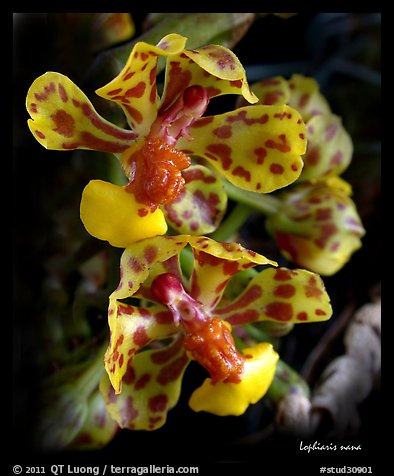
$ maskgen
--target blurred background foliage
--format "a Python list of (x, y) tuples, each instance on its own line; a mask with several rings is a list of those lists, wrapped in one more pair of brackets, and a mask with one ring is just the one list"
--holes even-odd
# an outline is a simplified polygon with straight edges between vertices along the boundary
[[(46, 71), (57, 71), (67, 75), (84, 90), (100, 113), (120, 124), (123, 119), (115, 109), (106, 109), (93, 90), (111, 79), (118, 73), (134, 42), (142, 39), (154, 43), (167, 33), (177, 32), (190, 38), (187, 46), (191, 48), (208, 43), (220, 43), (231, 48), (244, 65), (250, 83), (276, 75), (288, 77), (295, 73), (313, 76), (318, 82), (334, 113), (340, 116), (354, 143), (353, 161), (343, 176), (353, 187), (353, 196), (366, 231), (362, 247), (342, 270), (324, 279), (335, 313), (329, 321), (309, 326), (298, 326), (281, 340), (281, 358), (308, 379), (309, 386), (315, 384), (323, 368), (343, 350), (344, 322), (348, 322), (355, 309), (380, 295), (381, 231), (380, 199), (381, 105), (381, 13), (218, 14), (151, 13), (131, 12), (130, 38), (118, 38), (118, 45), (111, 44), (112, 39), (98, 38), (92, 14), (14, 14), (13, 129), (14, 156), (13, 167), (13, 364), (14, 440), (30, 451), (38, 389), (43, 379), (65, 364), (77, 363), (81, 357), (92, 355), (107, 337), (106, 307), (108, 295), (117, 284), (118, 270), (110, 263), (117, 263), (121, 252), (87, 235), (79, 218), (79, 203), (83, 188), (90, 179), (116, 174), (110, 156), (80, 152), (56, 152), (43, 150), (29, 132), (26, 124), (25, 95), (32, 81)], [(126, 450), (150, 447), (161, 454), (182, 447), (192, 452), (198, 447), (197, 459), (204, 456), (222, 458), (210, 448), (226, 447), (221, 457), (231, 459), (231, 447), (257, 456), (262, 440), (246, 438), (264, 430), (273, 418), (273, 411), (263, 403), (252, 406), (243, 417), (219, 417), (191, 412), (186, 404), (195, 379), (202, 377), (201, 370), (192, 364), (193, 372), (186, 374), (180, 404), (170, 412), (167, 425), (154, 433), (126, 431), (118, 433), (101, 454), (120, 454)], [(239, 238), (245, 246), (261, 251), (284, 266), (292, 267), (282, 256), (256, 216), (252, 216), (240, 232)], [(377, 388), (360, 407), (361, 426), (353, 437), (371, 439), (381, 423), (380, 393)], [(234, 107), (235, 97), (225, 96), (211, 102), (208, 113), (219, 113)]]

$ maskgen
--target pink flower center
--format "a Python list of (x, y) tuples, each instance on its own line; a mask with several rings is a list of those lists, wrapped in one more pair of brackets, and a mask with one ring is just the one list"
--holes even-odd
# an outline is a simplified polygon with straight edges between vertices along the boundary
[(199, 118), (203, 115), (209, 103), (209, 99), (205, 88), (197, 85), (187, 87), (184, 91), (182, 95), (177, 98), (173, 104), (164, 111), (160, 111), (151, 128), (149, 136), (160, 138), (169, 144), (174, 145), (182, 135), (190, 139), (189, 130), (190, 126)]

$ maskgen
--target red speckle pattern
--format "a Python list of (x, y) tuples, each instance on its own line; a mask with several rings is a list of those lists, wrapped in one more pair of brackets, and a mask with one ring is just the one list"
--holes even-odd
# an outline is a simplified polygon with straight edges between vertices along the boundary
[(261, 287), (257, 285), (253, 285), (247, 289), (237, 300), (229, 305), (215, 310), (216, 314), (220, 315), (223, 314), (227, 314), (236, 310), (244, 308), (248, 306), (253, 302), (262, 296), (263, 292)]
[(320, 235), (318, 239), (314, 240), (315, 243), (319, 248), (324, 249), (326, 246), (331, 237), (336, 234), (338, 230), (337, 226), (333, 223), (328, 223), (326, 224), (322, 224), (320, 228)]
[(300, 321), (306, 321), (308, 320), (308, 316), (306, 312), (299, 312), (297, 315), (297, 319)]
[(59, 95), (62, 101), (62, 102), (67, 103), (68, 101), (68, 95), (65, 88), (64, 87), (60, 82), (58, 85)]
[(123, 377), (123, 381), (126, 385), (130, 385), (135, 381), (136, 375), (134, 368), (130, 365), (127, 369), (126, 372)]
[(270, 166), (270, 172), (276, 175), (279, 175), (284, 173), (284, 168), (281, 164), (273, 163)]
[(135, 330), (135, 331), (133, 335), (133, 340), (136, 345), (141, 348), (142, 347), (146, 345), (150, 340), (149, 336), (148, 336), (145, 328), (141, 326)]
[(305, 164), (309, 166), (314, 166), (318, 164), (320, 160), (320, 147), (316, 146), (311, 147), (307, 145), (307, 151), (304, 157)]
[(180, 61), (170, 61), (168, 65), (167, 64), (166, 74), (168, 74), (168, 81), (166, 87), (165, 97), (163, 99), (163, 103), (160, 109), (161, 111), (166, 110), (168, 106), (174, 102), (176, 98), (181, 96), (183, 92), (190, 84), (192, 77), (191, 71), (182, 69)]
[(189, 361), (188, 356), (187, 358), (186, 352), (179, 357), (173, 361), (166, 365), (161, 368), (156, 379), (159, 384), (164, 386), (169, 384), (169, 383), (178, 379), (182, 373)]
[(206, 175), (201, 169), (193, 168), (189, 168), (189, 169), (183, 171), (183, 176), (185, 180), (185, 183), (189, 183), (193, 181), (197, 181), (198, 180), (204, 182), (202, 183), (210, 184), (214, 183), (218, 180), (212, 175)]
[(330, 165), (335, 166), (340, 165), (343, 160), (343, 153), (339, 150), (334, 153), (330, 160)]
[(315, 312), (315, 314), (321, 316), (325, 316), (326, 314), (326, 312), (324, 310), (320, 309), (316, 309)]
[(228, 322), (233, 326), (238, 326), (250, 323), (258, 320), (259, 318), (259, 312), (255, 309), (248, 309), (241, 312), (236, 312), (230, 315), (227, 319)]
[(267, 316), (275, 320), (282, 321), (286, 322), (291, 320), (293, 315), (293, 308), (290, 303), (276, 302), (269, 303), (265, 308), (265, 312)]
[(306, 286), (305, 287), (305, 296), (308, 298), (316, 298), (320, 300), (323, 294), (323, 292), (319, 286), (318, 285), (317, 279), (313, 276), (311, 277), (310, 277)]
[(286, 298), (290, 298), (294, 296), (296, 291), (295, 287), (293, 285), (289, 284), (284, 284), (276, 287), (274, 291), (274, 295), (277, 297)]
[(134, 257), (131, 257), (128, 261), (128, 266), (132, 269), (134, 273), (140, 273), (143, 271), (144, 267), (140, 261), (138, 261), (138, 259)]
[(128, 396), (124, 403), (124, 404), (120, 411), (121, 421), (121, 425), (119, 425), (123, 428), (130, 428), (130, 423), (139, 416), (139, 412), (134, 406), (133, 398), (130, 396)]
[(53, 130), (59, 134), (67, 138), (72, 137), (74, 133), (75, 127), (75, 120), (70, 114), (63, 110), (58, 110), (56, 113), (51, 115), (51, 118), (56, 126)]
[(173, 322), (173, 317), (170, 311), (162, 311), (155, 314), (155, 320), (156, 320), (158, 324), (169, 324)]
[[(179, 339), (175, 344), (162, 350), (152, 353), (150, 357), (153, 363), (158, 364), (156, 365), (161, 365), (167, 362), (173, 358), (179, 351), (181, 347), (182, 343), (183, 342)], [(172, 315), (171, 318), (172, 320)]]
[(232, 170), (232, 175), (237, 176), (243, 177), (247, 182), (250, 182), (251, 180), (251, 173), (243, 167), (242, 166), (238, 166)]
[(267, 151), (266, 149), (262, 147), (259, 147), (254, 150), (254, 152), (257, 157), (256, 162), (259, 164), (263, 164), (266, 156), (267, 155)]
[(168, 396), (164, 394), (160, 394), (153, 397), (149, 398), (148, 403), (149, 409), (153, 412), (163, 412), (166, 408), (168, 400)]
[(208, 154), (206, 155), (215, 160), (220, 160), (222, 164), (223, 170), (229, 170), (232, 163), (231, 155), (232, 149), (226, 144), (222, 144), (219, 143), (215, 144), (211, 144), (206, 147)]
[(292, 279), (292, 274), (291, 270), (280, 268), (279, 268), (275, 270), (274, 280), (281, 281), (287, 281)]
[(136, 390), (140, 390), (144, 388), (148, 384), (151, 379), (151, 375), (147, 373), (145, 373), (136, 381), (134, 386)]
[(231, 126), (227, 125), (224, 125), (220, 127), (213, 130), (213, 134), (219, 138), (223, 139), (227, 139), (231, 137), (232, 135), (232, 130)]
[(158, 252), (158, 251), (157, 247), (153, 246), (147, 246), (144, 250), (144, 256), (148, 264), (152, 264), (155, 260), (157, 256)]
[(280, 136), (278, 137), (282, 137), (279, 142), (276, 142), (270, 139), (265, 142), (265, 147), (270, 148), (278, 150), (283, 153), (285, 153), (291, 151), (291, 147), (287, 144), (285, 139), (283, 139), (284, 136)]
[(325, 127), (324, 134), (324, 139), (327, 141), (331, 141), (337, 134), (339, 130), (339, 126), (336, 124), (329, 124)]

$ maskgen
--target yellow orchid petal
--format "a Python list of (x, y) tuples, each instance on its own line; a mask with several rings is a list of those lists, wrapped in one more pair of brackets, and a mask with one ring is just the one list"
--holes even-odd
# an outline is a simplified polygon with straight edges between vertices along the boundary
[(80, 217), (87, 231), (93, 236), (102, 240), (107, 240), (112, 246), (124, 248), (135, 241), (154, 236), (164, 234), (167, 230), (167, 225), (162, 211), (158, 209), (152, 212), (136, 201), (133, 194), (127, 192), (124, 187), (100, 180), (91, 180), (83, 192), (80, 207)]
[[(123, 252), (120, 265), (120, 283), (110, 296), (110, 303), (108, 313), (108, 320), (111, 333), (111, 340), (105, 356), (105, 365), (108, 375), (117, 394), (121, 391), (121, 380), (126, 370), (125, 360), (132, 359), (139, 350), (153, 340), (166, 338), (174, 333), (176, 329), (171, 315), (167, 309), (160, 306), (153, 306), (143, 309), (131, 306), (118, 301), (129, 297), (141, 297), (153, 301), (149, 285), (156, 276), (166, 271), (180, 276), (178, 258), (179, 253), (187, 243), (187, 237), (177, 236), (173, 237), (160, 236), (133, 243)], [(124, 357), (120, 364), (119, 360), (122, 353)]]
[(307, 77), (299, 74), (295, 74), (289, 79), (288, 83), (291, 93), (288, 104), (296, 109), (300, 112), (303, 119), (306, 122), (312, 117), (316, 115), (332, 113), (330, 107), (327, 101), (320, 92), (320, 87), (316, 80), (311, 77)]
[(111, 383), (117, 394), (121, 392), (122, 386), (122, 379), (126, 372), (129, 364), (133, 361), (134, 357), (138, 352), (152, 341), (167, 338), (174, 334), (177, 330), (168, 311), (165, 307), (156, 305), (147, 308), (134, 306), (122, 303), (111, 297), (108, 312), (108, 321), (111, 334), (110, 342), (104, 357), (104, 365)]
[(157, 114), (157, 105), (158, 99), (156, 85), (156, 69), (159, 56), (171, 56), (181, 52), (184, 48), (187, 39), (177, 34), (169, 34), (160, 40), (156, 46), (143, 42), (139, 42), (135, 44), (126, 64), (118, 76), (106, 85), (96, 90), (97, 94), (104, 98), (115, 102), (121, 106), (132, 129), (143, 135), (147, 135), (154, 120)]
[(176, 98), (180, 96), (187, 87), (197, 85), (204, 87), (207, 93), (209, 99), (213, 97), (225, 94), (235, 94), (242, 95), (248, 103), (253, 103), (257, 102), (257, 98), (250, 90), (247, 80), (245, 71), (242, 65), (234, 53), (224, 47), (217, 45), (208, 45), (201, 48), (190, 50), (184, 49), (181, 53), (168, 58), (166, 68), (165, 83), (160, 106), (160, 110), (164, 110), (173, 103)]
[(309, 180), (313, 184), (320, 184), (325, 185), (333, 189), (337, 189), (343, 192), (348, 196), (352, 196), (353, 192), (351, 184), (345, 180), (338, 176), (334, 175), (333, 176), (323, 177), (316, 179)]
[(269, 320), (284, 323), (299, 323), (321, 321), (329, 319), (332, 314), (330, 299), (326, 291), (322, 280), (319, 275), (302, 269), (291, 270), (284, 268), (270, 268), (262, 271), (253, 278), (239, 297), (226, 305), (215, 309), (215, 314), (221, 318), (226, 320), (232, 325), (243, 325), (252, 322)]
[(330, 113), (312, 117), (307, 124), (307, 150), (304, 159), (304, 167), (299, 180), (309, 180), (326, 176), (339, 175), (344, 172), (351, 162), (353, 151), (353, 144), (350, 136), (342, 125), (342, 121), (340, 117)]
[(152, 280), (151, 273), (156, 276), (157, 266), (161, 263), (165, 264), (180, 253), (187, 243), (188, 235), (179, 235), (177, 236), (158, 236), (150, 238), (133, 243), (126, 248), (121, 257), (120, 270), (121, 275), (119, 284), (115, 291), (111, 294), (110, 298), (123, 299), (135, 295), (140, 289), (141, 284)]
[(182, 340), (178, 339), (169, 346), (158, 350), (149, 350), (139, 353), (127, 366), (127, 370), (123, 377), (122, 394), (116, 395), (106, 375), (104, 375), (100, 383), (100, 390), (104, 398), (108, 412), (117, 422), (121, 428), (126, 428), (136, 430), (156, 430), (165, 424), (168, 411), (174, 407), (179, 399), (183, 375), (190, 361), (182, 345)]
[(170, 203), (163, 206), (163, 211), (169, 224), (176, 230), (181, 233), (186, 233), (194, 235), (200, 235), (213, 232), (219, 225), (225, 213), (227, 205), (227, 195), (224, 189), (223, 182), (218, 175), (211, 169), (201, 165), (192, 165), (183, 171), (182, 175), (185, 181), (185, 187), (176, 199)]
[(120, 128), (112, 124), (100, 116), (84, 93), (66, 76), (55, 72), (47, 72), (36, 79), (29, 88), (26, 100), (26, 107), (32, 119), (28, 119), (28, 125), (34, 137), (47, 149), (56, 150), (88, 149), (106, 152), (119, 153), (127, 149), (131, 142), (137, 138), (137, 134)]
[(209, 378), (205, 380), (201, 387), (194, 391), (189, 401), (189, 405), (195, 412), (204, 411), (220, 416), (227, 416), (232, 415), (237, 416), (241, 415), (245, 412), (249, 405), (258, 402), (266, 393), (274, 377), (277, 362), (279, 358), (278, 354), (274, 351), (272, 345), (268, 343), (260, 343), (253, 347), (243, 349), (243, 353), (246, 358), (244, 366), (244, 371), (240, 383), (229, 383), (223, 382), (215, 383)]
[(204, 304), (207, 310), (213, 309), (218, 303), (230, 279), (238, 272), (249, 267), (259, 265), (270, 264), (276, 267), (277, 263), (268, 259), (263, 256), (245, 248), (237, 243), (220, 243), (206, 237), (195, 237), (190, 236), (188, 240), (193, 250), (195, 259), (193, 271), (191, 278), (190, 291), (190, 295)]
[(251, 85), (251, 89), (258, 98), (260, 103), (264, 105), (281, 105), (288, 104), (290, 98), (291, 92), (287, 80), (280, 76), (269, 78), (258, 82)]
[(189, 141), (182, 137), (178, 142), (178, 148), (185, 152), (200, 155), (206, 159), (223, 174), (225, 178), (238, 187), (249, 191), (267, 193), (288, 185), (296, 180), (300, 175), (303, 165), (301, 157), (306, 151), (305, 126), (298, 112), (288, 106), (257, 106), (244, 107), (221, 115), (205, 117), (196, 121), (189, 130), (193, 140)]

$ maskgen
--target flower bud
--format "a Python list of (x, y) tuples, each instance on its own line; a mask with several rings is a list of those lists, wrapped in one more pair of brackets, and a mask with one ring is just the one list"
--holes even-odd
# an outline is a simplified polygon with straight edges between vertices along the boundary
[(282, 196), (282, 205), (278, 213), (268, 218), (266, 223), (268, 231), (274, 236), (282, 254), (299, 266), (325, 276), (332, 275), (341, 269), (355, 251), (361, 247), (360, 239), (365, 233), (355, 205), (344, 188), (337, 185), (347, 183), (339, 179), (323, 182), (301, 184)]

